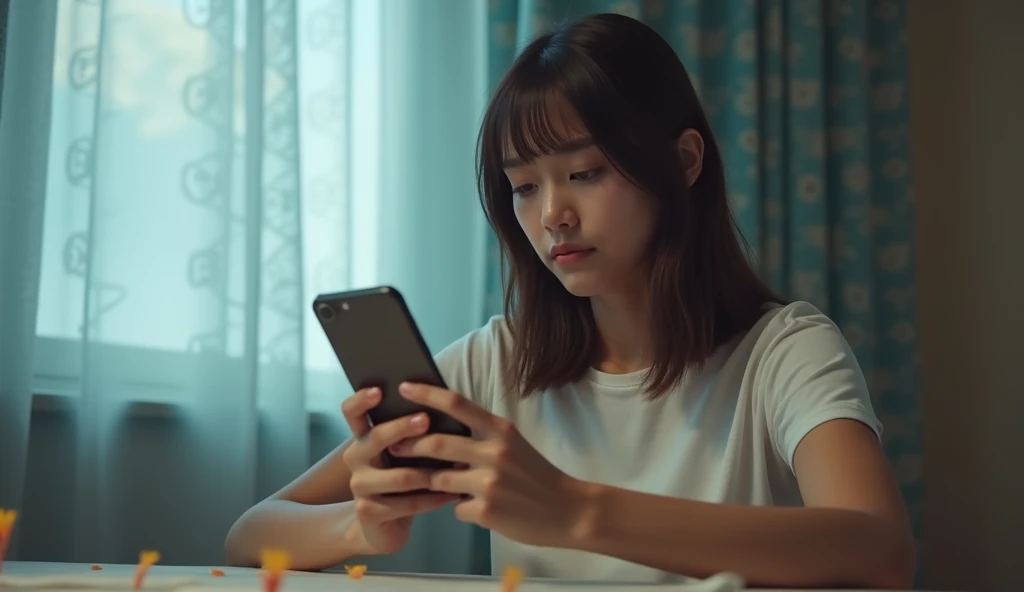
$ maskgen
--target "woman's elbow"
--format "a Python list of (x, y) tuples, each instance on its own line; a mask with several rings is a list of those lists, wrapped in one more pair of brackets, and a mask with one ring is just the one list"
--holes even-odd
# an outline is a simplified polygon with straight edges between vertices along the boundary
[(876, 572), (877, 580), (871, 583), (874, 588), (889, 590), (908, 590), (913, 588), (916, 576), (917, 556), (916, 544), (912, 538), (902, 538), (889, 545), (885, 545), (886, 551), (882, 564)]
[(224, 551), (226, 564), (233, 567), (256, 567), (258, 562), (251, 549), (253, 537), (251, 532), (252, 514), (259, 509), (257, 505), (244, 513), (237, 519), (229, 530), (224, 543)]

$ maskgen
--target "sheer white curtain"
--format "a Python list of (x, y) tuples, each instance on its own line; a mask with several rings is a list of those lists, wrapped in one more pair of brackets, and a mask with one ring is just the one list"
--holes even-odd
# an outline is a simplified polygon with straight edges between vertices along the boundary
[[(315, 293), (386, 283), (402, 290), (434, 351), (471, 329), (484, 317), (484, 222), (475, 197), (472, 171), (474, 139), (487, 92), (485, 2), (427, 2), (412, 0), (13, 0), (0, 117), (3, 205), (0, 211), (0, 352), (0, 506), (22, 510), (12, 557), (44, 560), (133, 561), (141, 547), (161, 549), (168, 563), (218, 563), (224, 534), (235, 518), (250, 505), (298, 474), (347, 435), (337, 407), (350, 390), (308, 307)], [(425, 571), (469, 571), (475, 534), (443, 510), (420, 521), (411, 547), (373, 567)]]

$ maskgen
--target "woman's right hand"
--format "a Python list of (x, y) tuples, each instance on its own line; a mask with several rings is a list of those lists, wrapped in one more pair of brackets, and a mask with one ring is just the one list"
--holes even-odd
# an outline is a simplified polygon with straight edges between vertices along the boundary
[(397, 419), (371, 427), (366, 413), (380, 403), (381, 389), (371, 388), (357, 391), (342, 404), (342, 412), (353, 434), (353, 440), (343, 453), (343, 459), (351, 472), (350, 486), (352, 493), (356, 520), (350, 533), (369, 554), (388, 554), (401, 549), (409, 539), (413, 516), (436, 509), (459, 498), (457, 495), (440, 493), (408, 493), (429, 488), (430, 471), (426, 469), (404, 468), (382, 468), (381, 455), (387, 448), (403, 440), (425, 434), (430, 420), (422, 413)]

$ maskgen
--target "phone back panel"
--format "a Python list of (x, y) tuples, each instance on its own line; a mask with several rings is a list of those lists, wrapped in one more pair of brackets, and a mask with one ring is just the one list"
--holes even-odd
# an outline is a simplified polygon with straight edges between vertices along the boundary
[[(429, 415), (431, 432), (470, 436), (469, 428), (442, 412), (412, 403), (399, 394), (398, 385), (404, 381), (422, 383), (447, 388), (401, 294), (392, 287), (319, 295), (313, 302), (314, 311), (352, 387), (357, 390), (374, 386), (382, 388), (382, 402), (368, 413), (371, 424), (375, 425), (423, 411)], [(392, 458), (389, 464), (407, 466), (446, 467), (451, 465), (426, 459)]]

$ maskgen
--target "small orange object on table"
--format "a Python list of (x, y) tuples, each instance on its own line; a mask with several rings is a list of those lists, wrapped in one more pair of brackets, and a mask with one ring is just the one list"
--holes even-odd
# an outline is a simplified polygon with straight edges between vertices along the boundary
[(367, 569), (367, 565), (345, 565), (344, 567), (348, 574), (351, 579), (361, 579)]
[(157, 551), (141, 551), (140, 558), (133, 580), (133, 590), (139, 590), (142, 586), (145, 577), (152, 565), (159, 561), (161, 554)]
[(214, 568), (215, 569), (211, 569), (211, 576), (216, 577), (225, 577), (226, 574), (223, 570)]
[(290, 568), (290, 556), (287, 551), (280, 549), (264, 549), (261, 553), (263, 571), (260, 575), (264, 581), (264, 592), (277, 592), (283, 578), (284, 572)]
[(515, 592), (524, 577), (522, 570), (514, 567), (506, 567), (502, 579), (502, 592)]
[(94, 564), (89, 568), (93, 571), (99, 571), (103, 569), (103, 566), (102, 566), (98, 564)]
[(16, 510), (6, 510), (0, 507), (0, 572), (2, 572), (4, 558), (9, 545), (10, 540), (14, 525), (17, 519), (18, 514)]

